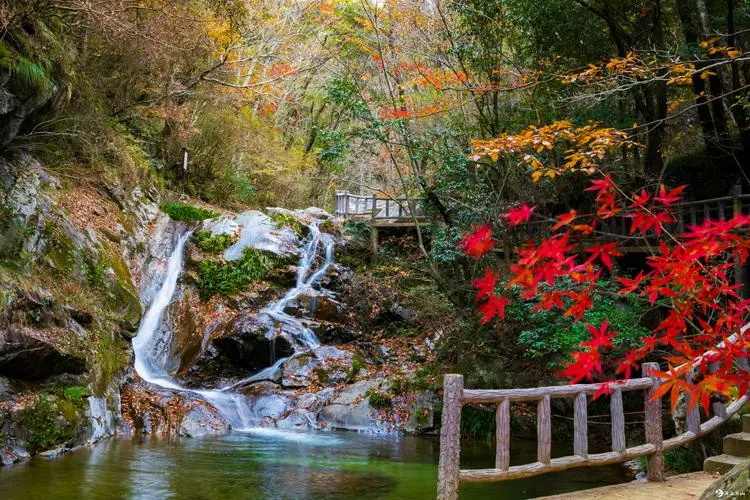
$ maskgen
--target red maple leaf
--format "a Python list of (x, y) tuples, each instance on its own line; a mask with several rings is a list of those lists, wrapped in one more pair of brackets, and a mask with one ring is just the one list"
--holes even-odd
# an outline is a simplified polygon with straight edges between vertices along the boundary
[(493, 271), (489, 269), (485, 269), (483, 277), (475, 279), (472, 284), (477, 291), (476, 294), (476, 300), (480, 300), (493, 294), (497, 283), (497, 275)]
[(461, 246), (466, 254), (475, 258), (480, 258), (487, 252), (493, 248), (494, 244), (492, 237), (492, 229), (487, 225), (482, 225), (473, 231), (462, 240)]
[(667, 192), (665, 187), (662, 184), (659, 189), (659, 194), (653, 199), (656, 201), (661, 203), (666, 206), (668, 206), (682, 199), (681, 193), (687, 188), (687, 185), (684, 185)]
[(592, 254), (586, 262), (592, 262), (596, 259), (599, 258), (606, 268), (611, 272), (613, 268), (612, 257), (623, 256), (622, 252), (617, 249), (618, 241), (594, 246), (585, 249), (586, 252)]
[(575, 209), (571, 209), (569, 213), (560, 215), (557, 218), (558, 222), (552, 226), (551, 231), (555, 231), (559, 229), (564, 226), (568, 225), (577, 218), (577, 213)]
[(531, 219), (532, 214), (536, 208), (535, 206), (530, 206), (524, 203), (519, 206), (511, 209), (507, 213), (502, 215), (502, 217), (508, 219), (508, 223), (509, 227), (514, 227), (524, 222), (526, 222)]
[(488, 323), (495, 315), (499, 316), (501, 319), (505, 319), (505, 308), (510, 302), (508, 299), (502, 296), (497, 296), (493, 294), (488, 297), (487, 301), (482, 304), (478, 307), (478, 311), (482, 314), (482, 318), (481, 323), (484, 324)]
[(608, 329), (608, 323), (606, 319), (601, 324), (599, 328), (597, 328), (592, 325), (587, 324), (585, 325), (592, 337), (592, 339), (583, 343), (583, 345), (592, 349), (607, 348), (613, 348), (612, 339), (616, 337), (616, 333), (607, 333)]

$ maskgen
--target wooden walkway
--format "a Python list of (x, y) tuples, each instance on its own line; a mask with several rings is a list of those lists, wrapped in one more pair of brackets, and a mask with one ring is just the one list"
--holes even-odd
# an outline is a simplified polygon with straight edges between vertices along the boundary
[(706, 473), (701, 471), (669, 477), (663, 482), (638, 481), (574, 492), (565, 494), (541, 497), (545, 499), (566, 500), (674, 500), (699, 498), (705, 490), (721, 476)]

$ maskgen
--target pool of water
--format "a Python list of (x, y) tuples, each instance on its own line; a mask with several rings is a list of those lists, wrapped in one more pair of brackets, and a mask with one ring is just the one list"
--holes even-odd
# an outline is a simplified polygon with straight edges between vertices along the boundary
[[(198, 439), (114, 439), (53, 459), (38, 459), (22, 465), (0, 468), (0, 499), (160, 499), (164, 498), (209, 499), (241, 498), (260, 499), (426, 499), (435, 497), (438, 453), (438, 439), (412, 436), (383, 436), (345, 432), (319, 432), (297, 433), (258, 429), (252, 432)], [(615, 465), (591, 469), (578, 469), (489, 485), (461, 485), (461, 499), (519, 499), (577, 490), (626, 481), (632, 478), (623, 466)], [(487, 468), (493, 463), (494, 450), (490, 442), (476, 441), (463, 444), (462, 467)], [(512, 463), (534, 461), (536, 443), (514, 440), (512, 446)]]

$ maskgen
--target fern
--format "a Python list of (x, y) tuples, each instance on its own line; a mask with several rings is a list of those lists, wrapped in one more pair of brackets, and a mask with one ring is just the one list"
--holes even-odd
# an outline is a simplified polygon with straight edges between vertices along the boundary
[(11, 90), (16, 94), (27, 95), (46, 92), (54, 85), (48, 74), (50, 64), (45, 62), (41, 64), (23, 56), (18, 56), (6, 55), (7, 51), (3, 51), (3, 56), (0, 60), (0, 66), (6, 71), (10, 73)]

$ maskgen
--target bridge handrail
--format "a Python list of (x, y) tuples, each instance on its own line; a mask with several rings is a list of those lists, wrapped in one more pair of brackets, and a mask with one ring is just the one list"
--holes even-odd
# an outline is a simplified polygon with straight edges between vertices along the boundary
[[(611, 382), (530, 388), (489, 390), (463, 389), (463, 375), (451, 374), (445, 375), (438, 480), (438, 500), (456, 500), (460, 481), (475, 482), (493, 482), (526, 477), (584, 466), (596, 466), (620, 462), (643, 456), (649, 456), (647, 478), (653, 481), (663, 481), (663, 452), (684, 445), (716, 428), (741, 409), (750, 399), (750, 394), (744, 394), (728, 405), (718, 402), (713, 403), (713, 417), (701, 424), (699, 406), (688, 409), (686, 421), (687, 430), (677, 436), (664, 440), (662, 432), (662, 399), (650, 400), (662, 381), (653, 372), (659, 369), (658, 363), (644, 363), (641, 370), (645, 377)], [(461, 407), (467, 403), (496, 403), (496, 455), (494, 468), (460, 470), (460, 425)], [(538, 449), (536, 462), (510, 467), (510, 403), (518, 401), (538, 401), (537, 422)], [(612, 452), (588, 454), (587, 396), (599, 390), (602, 385), (609, 385), (610, 393)], [(574, 397), (574, 455), (551, 459), (551, 398)], [(645, 390), (645, 427), (646, 443), (630, 447), (626, 446), (625, 423), (622, 392)], [(727, 339), (733, 344), (750, 328), (750, 324), (741, 327), (740, 334), (734, 334)], [(709, 350), (693, 362), (694, 366), (717, 351)], [(676, 369), (685, 368), (685, 363)]]

